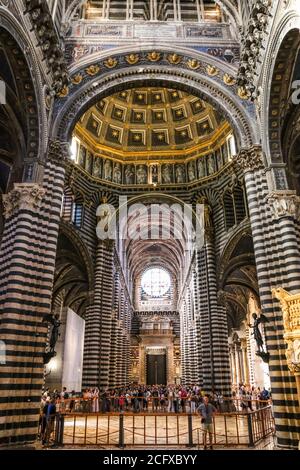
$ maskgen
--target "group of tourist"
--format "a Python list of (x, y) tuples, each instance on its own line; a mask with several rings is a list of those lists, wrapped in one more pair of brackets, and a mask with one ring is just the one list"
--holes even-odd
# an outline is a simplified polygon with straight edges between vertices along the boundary
[(117, 388), (100, 393), (98, 388), (88, 388), (79, 394), (74, 391), (67, 392), (65, 386), (61, 392), (55, 389), (52, 393), (48, 390), (43, 394), (41, 409), (47, 404), (46, 400), (54, 399), (57, 411), (62, 412), (66, 411), (71, 412), (95, 413), (102, 412), (154, 412), (195, 413), (203, 401), (203, 397), (208, 395), (210, 403), (212, 403), (219, 412), (232, 411), (252, 411), (254, 402), (255, 402), (255, 410), (259, 405), (260, 400), (262, 404), (270, 398), (270, 393), (264, 388), (248, 387), (242, 384), (232, 390), (232, 399), (224, 398), (221, 393), (208, 394), (197, 385), (189, 386), (168, 386), (158, 385), (154, 386), (136, 385), (135, 384), (122, 388)]

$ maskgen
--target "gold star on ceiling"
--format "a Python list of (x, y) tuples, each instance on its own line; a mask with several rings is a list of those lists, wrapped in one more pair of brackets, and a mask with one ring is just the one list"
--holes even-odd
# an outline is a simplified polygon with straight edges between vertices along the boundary
[(116, 138), (119, 136), (119, 132), (117, 130), (113, 130), (112, 132), (112, 136)]
[(134, 138), (135, 141), (140, 141), (141, 139), (141, 135), (139, 134), (134, 134), (133, 138)]

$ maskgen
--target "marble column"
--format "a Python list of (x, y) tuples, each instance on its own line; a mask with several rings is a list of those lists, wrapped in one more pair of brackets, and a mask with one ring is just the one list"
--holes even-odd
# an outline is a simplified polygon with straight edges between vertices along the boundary
[(51, 300), (55, 266), (56, 251), (65, 171), (65, 163), (68, 157), (68, 144), (58, 141), (50, 141), (40, 181), (30, 183), (16, 183), (10, 193), (3, 195), (5, 223), (0, 252), (0, 338), (6, 349), (6, 362), (0, 364), (1, 385), (0, 396), (0, 411), (2, 416), (0, 426), (0, 444), (35, 441), (39, 417), (40, 396), (44, 380), (44, 368), (43, 357), (47, 340), (48, 323), (42, 319), (51, 312)]
[(260, 300), (263, 315), (269, 320), (264, 326), (265, 338), (266, 360), (269, 360), (269, 366), (277, 442), (278, 447), (298, 448), (300, 436), (300, 430), (296, 381), (294, 376), (287, 367), (286, 354), (286, 347), (283, 337), (283, 319), (282, 312), (278, 303), (272, 296), (272, 288), (280, 286), (284, 289), (292, 291), (300, 287), (300, 267), (299, 232), (295, 218), (295, 196), (288, 191), (284, 168), (267, 168), (263, 152), (258, 145), (251, 148), (241, 150), (235, 161), (237, 168), (242, 169), (244, 174), (257, 271)]

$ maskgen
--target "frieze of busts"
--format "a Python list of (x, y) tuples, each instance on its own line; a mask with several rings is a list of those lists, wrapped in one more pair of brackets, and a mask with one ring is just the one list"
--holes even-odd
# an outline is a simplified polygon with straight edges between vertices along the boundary
[(64, 58), (64, 54), (60, 46), (60, 42), (56, 32), (55, 28), (49, 9), (47, 2), (41, 2), (38, 0), (25, 0), (25, 9), (24, 14), (29, 16), (38, 41), (38, 45), (41, 49), (43, 56), (46, 61), (48, 67), (52, 74), (52, 88), (51, 92), (53, 95), (57, 95), (61, 94), (62, 90), (66, 88), (69, 82), (69, 76)]
[(238, 85), (240, 86), (240, 90), (244, 90), (244, 95), (245, 99), (250, 98), (251, 100), (255, 100), (257, 96), (257, 92), (255, 84), (256, 70), (260, 55), (263, 49), (262, 45), (267, 29), (270, 17), (271, 17), (270, 12), (273, 2), (270, 0), (255, 0), (252, 6), (250, 16), (248, 20), (248, 25), (245, 31), (242, 35), (242, 42), (241, 59), (238, 74)]
[(279, 219), (285, 217), (292, 217), (298, 219), (299, 215), (300, 197), (296, 195), (296, 191), (282, 190), (284, 191), (275, 191), (269, 194), (266, 198), (270, 208), (271, 208), (272, 214), (275, 219)]
[(13, 189), (7, 194), (3, 194), (2, 197), (4, 209), (4, 214), (5, 218), (11, 217), (16, 211), (21, 210), (28, 210), (37, 211), (40, 207), (46, 190), (37, 184), (25, 183), (15, 183)]

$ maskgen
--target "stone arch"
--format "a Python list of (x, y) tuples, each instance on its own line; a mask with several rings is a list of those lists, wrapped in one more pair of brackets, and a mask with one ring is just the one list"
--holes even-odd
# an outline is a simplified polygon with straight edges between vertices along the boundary
[(286, 111), (283, 106), (289, 103), (290, 83), (291, 75), (295, 65), (295, 57), (300, 45), (300, 15), (294, 11), (289, 11), (282, 19), (278, 25), (270, 43), (266, 56), (261, 86), (261, 100), (260, 107), (263, 111), (261, 117), (261, 135), (262, 143), (268, 162), (274, 164), (281, 164), (284, 162), (281, 138), (282, 138), (281, 131), (282, 121)]
[[(171, 52), (165, 52), (166, 48), (157, 47), (156, 50), (163, 60), (155, 64), (150, 61), (144, 66), (145, 56), (149, 55), (150, 48), (143, 52), (143, 65), (129, 66), (124, 64), (126, 55), (124, 51), (122, 56), (110, 57), (118, 63), (122, 63), (120, 68), (105, 69), (104, 60), (99, 58), (95, 63), (84, 61), (73, 71), (72, 82), (68, 95), (57, 102), (52, 130), (54, 136), (66, 141), (70, 138), (72, 130), (80, 116), (98, 100), (117, 91), (147, 84), (151, 86), (174, 86), (196, 95), (209, 102), (226, 116), (236, 133), (239, 146), (244, 147), (250, 146), (258, 141), (258, 132), (253, 118), (254, 114), (254, 109), (252, 104), (238, 97), (238, 85), (225, 86), (225, 75), (234, 74), (232, 69), (205, 54), (186, 57), (180, 54), (181, 64), (169, 66), (166, 58)], [(195, 60), (205, 70), (201, 73), (188, 69), (189, 60)], [(236, 81), (232, 75), (233, 83)]]
[[(45, 101), (44, 86), (34, 47), (20, 24), (10, 11), (0, 7), (0, 19), (1, 17), (0, 31), (6, 32), (12, 39), (18, 49), (26, 68), (28, 78), (24, 76), (24, 71), (20, 75), (20, 82), (24, 88), (24, 103), (27, 113), (28, 136), (27, 155), (28, 161), (35, 161), (38, 159), (44, 159), (48, 139), (47, 112)], [(27, 98), (31, 93), (32, 101)], [(28, 87), (28, 82), (31, 82), (30, 90)], [(34, 111), (30, 108), (36, 107)], [(11, 55), (15, 54), (12, 51)]]

